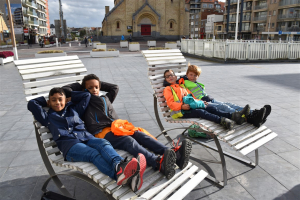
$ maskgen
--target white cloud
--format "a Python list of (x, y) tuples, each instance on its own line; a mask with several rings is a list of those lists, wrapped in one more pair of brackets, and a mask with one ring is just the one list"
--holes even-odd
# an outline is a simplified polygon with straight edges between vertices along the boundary
[[(109, 6), (111, 10), (114, 5), (114, 0), (61, 0), (62, 4), (63, 16), (67, 23), (67, 27), (102, 27), (102, 21), (104, 17), (105, 13), (105, 6)], [(48, 0), (49, 14), (50, 20), (50, 24), (54, 24), (54, 20), (58, 19), (60, 18), (59, 13), (59, 0)]]

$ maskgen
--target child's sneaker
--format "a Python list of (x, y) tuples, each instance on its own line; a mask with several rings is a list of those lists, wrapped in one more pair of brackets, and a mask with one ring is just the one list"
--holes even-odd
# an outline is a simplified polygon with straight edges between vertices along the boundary
[(177, 146), (177, 145), (173, 148), (171, 148), (175, 151), (176, 155), (176, 162), (177, 166), (181, 169), (184, 169), (187, 165), (189, 161), (189, 157), (192, 150), (192, 143), (188, 140), (183, 140), (181, 146)]
[(161, 158), (159, 157), (157, 161), (158, 162), (158, 166), (159, 170), (160, 171), (165, 175), (167, 179), (171, 179), (175, 174), (175, 168), (176, 156), (175, 152), (171, 149), (166, 149), (163, 156)]
[(233, 121), (227, 118), (223, 117), (221, 117), (221, 123), (220, 123), (223, 127), (228, 129), (231, 130), (233, 129), (234, 123)]
[(136, 158), (133, 158), (129, 161), (127, 161), (127, 157), (117, 165), (116, 173), (117, 177), (117, 185), (123, 185), (127, 183), (132, 177), (138, 173), (139, 169), (139, 167), (138, 162)]
[(247, 117), (250, 113), (250, 107), (248, 103), (241, 111), (232, 113), (232, 120), (236, 122), (236, 124), (240, 125), (246, 121), (246, 115)]
[(147, 167), (145, 156), (143, 154), (139, 153), (137, 157), (137, 162), (138, 160), (140, 170), (139, 170), (138, 174), (133, 177), (131, 183), (131, 187), (133, 191), (134, 192), (138, 191), (142, 186), (143, 182), (143, 176), (145, 169), (146, 171), (146, 165)]
[(266, 110), (265, 117), (264, 115), (263, 120), (261, 124), (264, 124), (265, 123), (268, 116), (270, 115), (271, 111), (271, 106), (269, 105), (265, 105), (264, 107)]
[(266, 113), (266, 108), (264, 107), (259, 110), (253, 110), (251, 114), (247, 116), (247, 122), (254, 125), (254, 126), (259, 127), (260, 127), (262, 123)]

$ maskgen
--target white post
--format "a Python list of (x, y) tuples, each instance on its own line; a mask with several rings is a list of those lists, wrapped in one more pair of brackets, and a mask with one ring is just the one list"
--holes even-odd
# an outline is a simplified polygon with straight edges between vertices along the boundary
[(71, 47), (71, 43), (69, 43), (69, 47)]
[(239, 12), (239, 0), (238, 0), (237, 5), (237, 9), (236, 20), (236, 24), (235, 37), (235, 41), (237, 41), (238, 27)]
[(56, 47), (58, 47), (58, 38), (56, 38)]
[(269, 40), (269, 35), (270, 23), (271, 15), (269, 15), (269, 19), (268, 28), (268, 36), (267, 40)]

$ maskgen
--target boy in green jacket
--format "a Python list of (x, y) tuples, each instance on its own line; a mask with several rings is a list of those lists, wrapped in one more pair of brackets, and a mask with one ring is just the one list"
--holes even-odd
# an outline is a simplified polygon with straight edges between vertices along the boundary
[[(242, 107), (232, 103), (227, 103), (229, 102), (224, 103), (220, 101), (218, 101), (211, 97), (205, 92), (205, 88), (204, 84), (197, 82), (197, 80), (199, 77), (201, 73), (201, 68), (195, 65), (192, 65), (188, 64), (188, 69), (185, 76), (181, 77), (179, 80), (179, 84), (184, 84), (186, 88), (190, 90), (196, 98), (208, 103), (207, 106), (214, 106), (221, 110), (222, 110), (226, 112), (233, 113), (236, 111), (240, 111), (244, 108)], [(250, 123), (257, 127), (260, 127), (266, 120), (271, 111), (271, 106), (269, 105), (265, 105), (264, 107), (259, 110), (250, 110), (250, 114), (246, 116), (245, 116), (248, 123)]]

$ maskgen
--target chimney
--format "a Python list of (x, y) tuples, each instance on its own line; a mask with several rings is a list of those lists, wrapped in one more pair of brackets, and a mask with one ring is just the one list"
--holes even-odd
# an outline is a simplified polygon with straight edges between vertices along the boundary
[(109, 6), (105, 6), (105, 15), (109, 13)]

